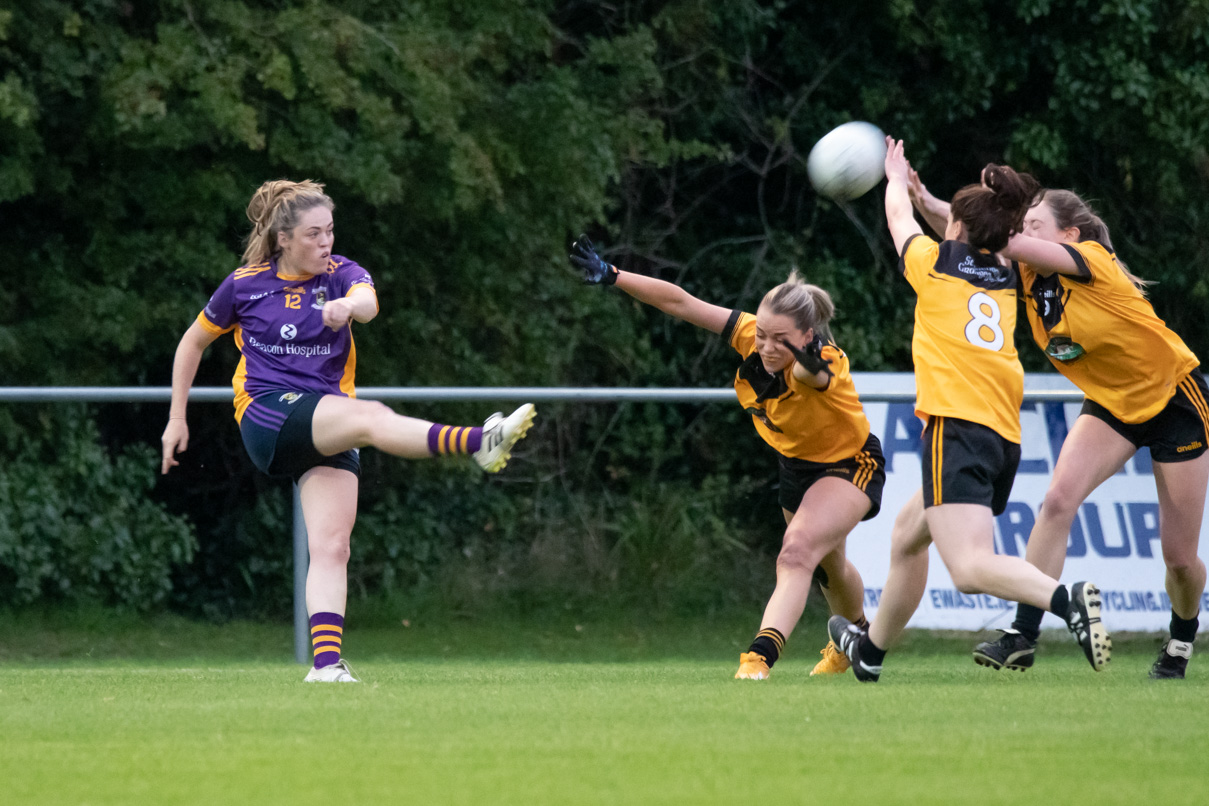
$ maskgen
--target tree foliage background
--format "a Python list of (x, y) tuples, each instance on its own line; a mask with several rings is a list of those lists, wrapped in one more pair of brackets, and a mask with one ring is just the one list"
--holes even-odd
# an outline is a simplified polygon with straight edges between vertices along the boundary
[[(749, 309), (794, 267), (832, 292), (839, 310), (834, 330), (858, 370), (908, 370), (913, 298), (897, 273), (877, 190), (845, 207), (818, 198), (805, 177), (805, 157), (816, 138), (843, 121), (865, 119), (906, 140), (908, 154), (937, 195), (948, 195), (997, 160), (1094, 199), (1132, 271), (1152, 280), (1154, 306), (1199, 355), (1209, 353), (1209, 1), (1109, 0), (770, 2), (522, 0), (121, 2), (32, 0), (0, 7), (0, 231), (9, 253), (8, 302), (0, 313), (0, 354), (10, 385), (168, 385), (175, 342), (222, 278), (238, 265), (250, 194), (266, 178), (322, 179), (337, 202), (337, 248), (374, 272), (384, 313), (357, 331), (360, 385), (725, 386), (737, 360), (720, 341), (606, 289), (582, 287), (564, 260), (571, 237), (586, 229), (619, 266), (665, 278), (714, 303)], [(489, 606), (617, 600), (709, 609), (764, 597), (781, 529), (772, 459), (735, 406), (549, 405), (504, 475), (486, 479), (460, 461), (402, 462), (368, 452), (351, 568), (354, 595), (430, 601), (469, 612)], [(288, 487), (251, 469), (226, 406), (192, 406), (192, 442), (181, 469), (153, 480), (165, 405), (0, 408), (0, 584), (23, 600), (87, 597), (134, 607), (167, 606), (212, 617), (287, 615), (290, 584)], [(229, 340), (219, 341), (203, 364), (198, 385), (226, 385), (238, 356)], [(425, 404), (407, 411), (446, 423), (482, 420), (482, 406)], [(1022, 346), (1028, 369), (1043, 369), (1040, 353)]]

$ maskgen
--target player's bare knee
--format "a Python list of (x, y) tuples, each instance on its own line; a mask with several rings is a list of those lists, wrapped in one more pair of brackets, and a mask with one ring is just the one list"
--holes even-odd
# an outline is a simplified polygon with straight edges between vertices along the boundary
[(965, 594), (973, 594), (982, 592), (980, 569), (976, 563), (964, 562), (949, 564), (950, 577), (958, 591)]
[(394, 420), (399, 416), (388, 406), (378, 401), (369, 401), (359, 416), (359, 427), (364, 444), (377, 444), (387, 437)]
[(1178, 579), (1193, 579), (1204, 574), (1203, 564), (1195, 554), (1182, 554), (1174, 556), (1163, 556), (1167, 571), (1170, 575)]
[(900, 529), (897, 522), (891, 536), (891, 556), (904, 559), (916, 556), (922, 552), (926, 552), (930, 544), (926, 531), (921, 536), (920, 531), (912, 523)]
[(1055, 522), (1071, 524), (1077, 515), (1078, 508), (1084, 502), (1075, 490), (1066, 485), (1060, 483), (1051, 487), (1046, 493), (1039, 512), (1042, 517)]
[(347, 534), (334, 532), (326, 535), (318, 535), (312, 540), (309, 548), (312, 562), (316, 562), (331, 566), (346, 566), (351, 556), (350, 542)]
[(805, 530), (790, 530), (786, 532), (783, 546), (777, 558), (777, 568), (784, 570), (812, 572), (821, 558), (818, 551), (811, 548)]

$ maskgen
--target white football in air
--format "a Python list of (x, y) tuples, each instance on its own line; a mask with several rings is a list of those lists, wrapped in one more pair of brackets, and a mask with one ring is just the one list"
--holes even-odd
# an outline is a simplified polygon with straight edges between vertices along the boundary
[(857, 198), (876, 186), (883, 179), (886, 150), (885, 135), (878, 127), (866, 122), (856, 121), (840, 125), (822, 137), (811, 150), (806, 164), (811, 183), (819, 194), (831, 199), (845, 201)]

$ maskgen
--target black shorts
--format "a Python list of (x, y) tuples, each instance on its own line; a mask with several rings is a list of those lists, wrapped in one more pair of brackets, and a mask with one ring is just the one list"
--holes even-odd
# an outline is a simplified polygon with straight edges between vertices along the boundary
[(354, 449), (331, 456), (324, 456), (315, 448), (312, 433), (312, 418), (322, 394), (284, 390), (276, 390), (255, 398), (243, 413), (240, 423), (241, 435), (248, 455), (259, 470), (273, 476), (290, 476), (296, 481), (307, 471), (318, 465), (348, 470), (360, 476), (359, 452)]
[(792, 513), (797, 511), (805, 493), (810, 486), (823, 477), (836, 477), (849, 481), (868, 496), (871, 502), (871, 508), (861, 520), (868, 520), (876, 516), (880, 510), (883, 489), (885, 481), (885, 461), (878, 438), (871, 433), (861, 450), (852, 458), (830, 463), (818, 463), (779, 455), (779, 504), (786, 510)]
[(1186, 378), (1179, 382), (1176, 393), (1161, 412), (1149, 420), (1136, 424), (1123, 423), (1102, 406), (1089, 398), (1085, 400), (1081, 413), (1093, 416), (1103, 421), (1137, 448), (1149, 447), (1153, 461), (1164, 463), (1176, 463), (1196, 459), (1204, 453), (1209, 442), (1209, 406), (1206, 402), (1209, 397), (1209, 389), (1200, 370), (1195, 368)]
[(1020, 445), (1007, 440), (989, 427), (969, 421), (947, 417), (931, 416), (923, 432), (921, 449), (924, 508), (948, 504), (975, 504), (989, 506), (996, 516), (1005, 510), (1021, 455)]

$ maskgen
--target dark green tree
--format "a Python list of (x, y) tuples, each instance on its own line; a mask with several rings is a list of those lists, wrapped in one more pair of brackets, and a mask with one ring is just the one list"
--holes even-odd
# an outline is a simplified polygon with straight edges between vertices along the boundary
[[(843, 121), (865, 118), (907, 141), (908, 154), (937, 194), (951, 194), (992, 160), (1034, 172), (1045, 185), (1072, 188), (1097, 202), (1130, 269), (1151, 280), (1154, 305), (1199, 355), (1209, 351), (1204, 309), (1209, 289), (1209, 3), (1148, 0), (952, 0), (837, 3), (531, 0), (122, 2), (32, 0), (0, 11), (0, 232), (10, 253), (12, 303), (0, 313), (0, 355), (14, 384), (167, 384), (175, 341), (221, 279), (238, 264), (247, 199), (264, 179), (319, 178), (337, 201), (337, 248), (374, 272), (384, 315), (357, 331), (360, 385), (726, 385), (736, 360), (719, 340), (599, 288), (582, 288), (564, 263), (568, 239), (586, 229), (619, 265), (674, 280), (710, 302), (749, 309), (794, 266), (831, 291), (839, 308), (834, 330), (857, 370), (910, 370), (911, 297), (885, 233), (878, 191), (843, 206), (817, 197), (806, 178), (806, 156), (817, 137)], [(352, 575), (365, 593), (422, 588), (469, 607), (488, 595), (686, 589), (685, 599), (706, 603), (778, 538), (778, 515), (769, 488), (772, 465), (736, 406), (549, 406), (506, 477), (486, 480), (447, 463), (409, 464), (368, 456)], [(146, 494), (197, 529), (198, 553), (175, 572), (176, 606), (213, 612), (281, 612), (288, 585), (288, 490), (252, 472), (224, 407), (193, 406), (189, 462)], [(110, 463), (131, 443), (157, 445), (164, 407), (97, 406), (91, 412)], [(75, 415), (10, 406), (6, 421), (53, 457)], [(198, 384), (226, 385), (237, 356), (225, 339), (203, 365)], [(414, 414), (449, 420), (482, 417), (481, 406), (419, 406)], [(1021, 344), (1027, 367), (1044, 368), (1040, 353)]]

